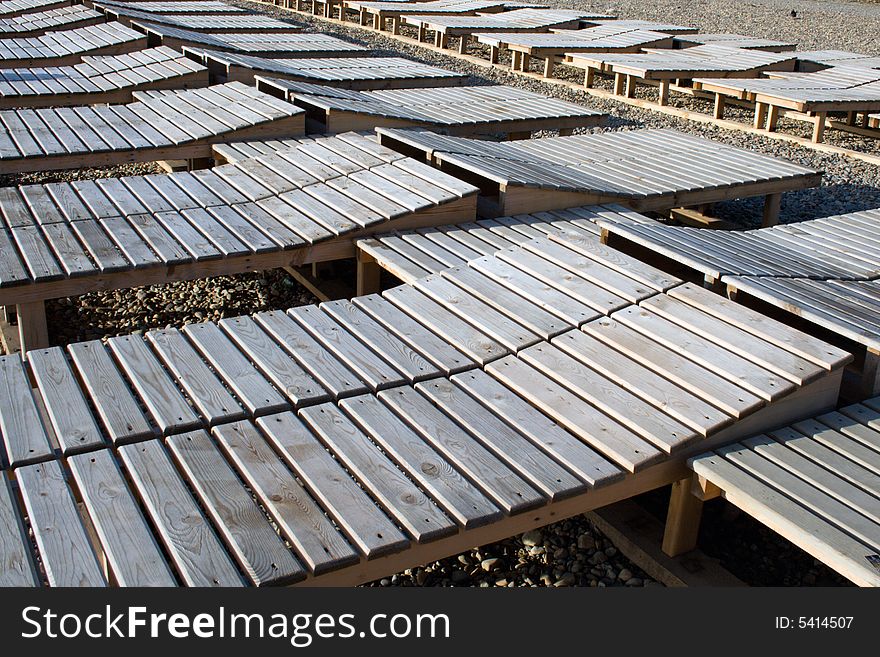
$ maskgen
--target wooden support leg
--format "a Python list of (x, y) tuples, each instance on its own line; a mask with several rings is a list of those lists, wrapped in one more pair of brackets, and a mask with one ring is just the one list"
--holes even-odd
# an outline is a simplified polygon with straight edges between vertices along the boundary
[(614, 82), (613, 93), (616, 95), (623, 95), (624, 92), (625, 80), (626, 79), (624, 75), (619, 73), (614, 73)]
[(507, 133), (507, 139), (511, 141), (516, 140), (531, 139), (531, 131), (512, 131)]
[(20, 346), (22, 353), (32, 349), (45, 348), (49, 346), (48, 333), (44, 302), (39, 301), (18, 304), (16, 308), (19, 331)]
[(359, 14), (359, 19), (360, 25), (365, 26), (368, 24), (369, 16), (369, 14), (363, 9), (362, 8)]
[(459, 54), (466, 54), (470, 37), (469, 35), (463, 34), (460, 39), (459, 44), (458, 50)]
[(520, 65), (519, 63), (522, 56), (522, 52), (518, 51), (513, 51), (511, 54), (511, 70), (514, 71), (518, 70)]
[(584, 88), (592, 88), (594, 81), (595, 70), (591, 67), (587, 67), (585, 72), (584, 83)]
[(755, 111), (754, 120), (753, 126), (757, 129), (763, 129), (766, 121), (767, 104), (758, 102), (760, 103), (756, 103)]
[(779, 118), (780, 108), (775, 105), (770, 105), (766, 121), (766, 127), (767, 131), (774, 132), (777, 128)]
[(490, 55), (489, 57), (490, 63), (495, 64), (499, 63), (500, 48), (497, 46), (490, 46)]
[(527, 72), (530, 70), (530, 55), (526, 53), (522, 53), (520, 60), (520, 71)]
[(856, 126), (857, 112), (851, 111), (847, 113), (847, 125), (852, 126)]
[(696, 547), (703, 504), (701, 500), (692, 494), (692, 479), (688, 478), (673, 483), (662, 546), (663, 552), (673, 557), (689, 551)]
[(543, 73), (543, 77), (547, 78), (551, 77), (553, 72), (555, 63), (555, 59), (552, 55), (544, 59)]
[(659, 85), (658, 104), (662, 106), (667, 106), (669, 100), (670, 82), (667, 80), (662, 80)]
[(400, 18), (396, 16), (391, 18), (391, 28), (392, 34), (396, 35), (400, 35)]
[(448, 48), (448, 35), (444, 32), (438, 32), (437, 46), (442, 49)]
[(822, 112), (817, 112), (814, 121), (814, 127), (812, 137), (812, 143), (821, 143), (823, 140), (827, 112)]
[(377, 293), (381, 291), (380, 279), (381, 275), (381, 268), (374, 258), (363, 252), (358, 249), (357, 258), (357, 269), (356, 292), (357, 296), (362, 296)]
[(373, 30), (381, 31), (383, 26), (382, 23), (383, 22), (378, 13), (373, 16)]
[(418, 24), (418, 33), (417, 38), (419, 42), (425, 42), (427, 38), (427, 30), (425, 24)]
[(559, 129), (559, 136), (569, 136), (573, 134), (573, 128), (563, 128)]
[(765, 195), (762, 222), (763, 227), (775, 226), (778, 222), (781, 204), (782, 193), (774, 193)]
[(628, 98), (632, 98), (635, 96), (636, 80), (635, 76), (628, 75), (626, 76), (625, 95)]
[(720, 120), (724, 118), (725, 109), (726, 101), (726, 97), (720, 93), (716, 93), (713, 114), (713, 118)]

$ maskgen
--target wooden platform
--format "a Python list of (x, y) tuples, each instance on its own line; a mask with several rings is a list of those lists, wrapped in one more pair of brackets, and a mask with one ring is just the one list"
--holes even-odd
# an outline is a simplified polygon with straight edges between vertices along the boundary
[(157, 46), (161, 45), (178, 50), (190, 48), (201, 50), (207, 48), (213, 51), (234, 52), (252, 56), (294, 58), (299, 57), (310, 57), (326, 52), (336, 57), (353, 56), (362, 56), (369, 53), (369, 49), (325, 34), (290, 33), (208, 33), (185, 30), (163, 25), (136, 22), (134, 27), (148, 35), (150, 45)]
[(659, 21), (655, 21), (624, 19), (612, 19), (612, 17), (597, 17), (593, 19), (586, 19), (582, 21), (582, 27), (612, 26), (619, 29), (646, 30), (658, 32), (673, 35), (693, 34), (699, 31), (698, 26), (676, 24)]
[(168, 15), (204, 15), (227, 14), (239, 14), (248, 11), (219, 0), (136, 0), (129, 2), (118, 0), (84, 0), (83, 4), (100, 10), (104, 7), (133, 10), (145, 13)]
[(25, 349), (47, 344), (43, 300), (78, 295), (99, 289), (115, 289), (299, 265), (355, 257), (354, 239), (382, 230), (458, 223), (475, 220), (476, 188), (384, 148), (352, 132), (337, 137), (291, 143), (281, 152), (201, 171), (7, 188), (1, 198), (5, 225), (0, 233), (0, 306), (18, 305), (19, 335)]
[(668, 226), (632, 215), (603, 217), (598, 222), (609, 243), (623, 246), (625, 241), (662, 256), (679, 266), (684, 265), (698, 272), (709, 285), (716, 285), (725, 276), (756, 276), (780, 278), (798, 278), (856, 280), (868, 280), (880, 277), (880, 210), (869, 210), (768, 228), (743, 231), (718, 231), (678, 226)]
[(0, 3), (0, 18), (10, 18), (30, 13), (46, 11), (57, 8), (69, 6), (73, 4), (72, 0), (2, 0)]
[[(371, 24), (375, 30), (388, 30), (398, 34), (402, 16), (409, 14), (434, 15), (474, 15), (478, 12), (485, 13), (494, 13), (504, 11), (504, 2), (496, 0), (434, 0), (427, 2), (380, 2), (356, 0), (345, 0), (338, 4), (339, 18), (343, 21), (348, 12), (356, 14), (361, 25)], [(332, 16), (332, 6), (327, 6), (327, 12)]]
[(640, 130), (500, 143), (437, 135), (426, 130), (377, 128), (381, 142), (404, 153), (425, 159), (440, 168), (481, 186), (480, 211), (486, 217), (509, 215), (603, 203), (621, 203), (637, 210), (657, 210), (691, 206), (724, 200), (762, 195), (769, 199), (768, 214), (772, 217), (778, 210), (779, 195), (785, 191), (813, 187), (819, 184), (822, 174), (788, 162), (669, 130)]
[(84, 56), (80, 64), (40, 69), (22, 68), (0, 69), (0, 108), (82, 106), (104, 103), (115, 104), (131, 102), (133, 92), (157, 89), (183, 89), (208, 86), (209, 80), (208, 69), (175, 51), (165, 47), (159, 47), (122, 55)]
[(476, 33), (508, 32), (546, 32), (553, 28), (576, 28), (581, 21), (590, 15), (576, 10), (521, 9), (487, 15), (467, 16), (438, 16), (415, 14), (405, 14), (400, 18), (405, 24), (417, 29), (419, 42), (423, 42), (429, 39), (428, 33), (433, 33), (434, 45), (440, 48), (449, 48), (449, 37), (458, 38), (458, 51), (465, 55), (472, 36)]
[(44, 11), (31, 13), (11, 18), (0, 18), (0, 37), (26, 37), (39, 36), (51, 31), (70, 29), (96, 24), (106, 21), (102, 13), (77, 5), (57, 8)]
[(118, 23), (109, 22), (47, 34), (42, 36), (29, 38), (0, 38), (0, 68), (55, 66), (63, 66), (81, 63), (83, 56), (90, 55), (112, 55), (132, 52), (144, 49), (147, 45), (147, 40), (144, 35)]
[(880, 430), (880, 399), (874, 398), (715, 450), (693, 459), (689, 464), (696, 474), (698, 491), (708, 490), (706, 497), (720, 495), (817, 559), (860, 586), (880, 586)]
[(732, 48), (712, 44), (683, 49), (647, 49), (645, 53), (629, 54), (605, 54), (571, 53), (566, 55), (565, 64), (585, 70), (585, 87), (592, 87), (596, 74), (614, 76), (614, 94), (633, 98), (637, 84), (646, 84), (659, 87), (658, 101), (660, 105), (667, 105), (671, 82), (675, 81), (680, 86), (695, 78), (754, 78), (767, 71), (793, 71), (797, 62), (796, 56), (792, 53), (778, 53)]
[[(546, 263), (567, 268), (567, 280), (587, 276), (577, 297), (603, 309), (570, 326), (552, 303), (542, 307), (521, 299), (506, 283), (489, 280), (475, 287), (465, 269), (365, 297), (166, 330), (31, 352), (27, 364), (39, 387), (31, 392), (20, 357), (0, 357), (0, 382), (14, 394), (0, 396), (0, 415), (8, 460), (19, 494), (0, 493), (0, 532), (7, 584), (229, 585), (234, 584), (357, 584), (569, 517), (684, 478), (686, 457), (834, 406), (844, 353), (612, 251), (579, 251), (557, 242)], [(47, 409), (45, 424), (36, 415), (37, 401)]]
[[(390, 88), (436, 87), (462, 84), (469, 78), (465, 75), (399, 57), (311, 57), (272, 59), (235, 53), (227, 53), (193, 47), (187, 49), (187, 54), (207, 66), (217, 81), (237, 81), (247, 84), (255, 84), (262, 91), (283, 98), (287, 98), (286, 81), (305, 82), (346, 89), (367, 90)], [(321, 47), (327, 46), (334, 47), (328, 41), (320, 39), (311, 41)], [(364, 54), (358, 50), (348, 54)]]
[(533, 131), (552, 130), (568, 133), (575, 128), (599, 125), (607, 119), (607, 114), (578, 105), (512, 87), (496, 85), (487, 86), (361, 91), (336, 89), (314, 84), (278, 81), (275, 86), (287, 92), (286, 99), (307, 111), (307, 129), (312, 132), (333, 134), (348, 131), (368, 131), (377, 126), (407, 127), (412, 126), (428, 127), (438, 132), (457, 135), (506, 134), (512, 137), (529, 137)]
[(220, 33), (279, 33), (298, 32), (302, 30), (301, 25), (276, 19), (262, 14), (239, 13), (209, 15), (199, 14), (175, 14), (153, 13), (107, 5), (101, 9), (109, 17), (126, 25), (136, 28), (145, 24), (159, 24), (195, 32)]
[(794, 51), (797, 47), (796, 43), (756, 37), (745, 35), (726, 33), (694, 33), (675, 36), (674, 41), (676, 47), (685, 48), (701, 45), (719, 45), (727, 47), (750, 50), (759, 50), (771, 52), (781, 52)]
[[(359, 269), (359, 290), (367, 287), (366, 279), (375, 274), (371, 267), (379, 267), (405, 283), (411, 283), (428, 275), (437, 274), (452, 267), (465, 265), (475, 260), (540, 239), (558, 237), (569, 243), (587, 243), (597, 245), (600, 241), (599, 229), (595, 222), (603, 217), (636, 214), (620, 206), (589, 206), (481, 220), (456, 226), (445, 226), (377, 235), (357, 241)], [(544, 304), (553, 293), (552, 288), (536, 286), (531, 292), (533, 301)], [(492, 272), (503, 278), (516, 275), (510, 270), (504, 274), (489, 268), (482, 273)], [(488, 259), (487, 263), (497, 264), (498, 261)]]
[(492, 63), (498, 63), (500, 52), (505, 48), (511, 52), (511, 71), (529, 71), (530, 58), (544, 60), (542, 70), (544, 77), (551, 77), (554, 65), (562, 60), (566, 53), (585, 52), (615, 52), (619, 53), (638, 52), (645, 48), (656, 48), (673, 47), (673, 37), (667, 34), (644, 30), (617, 28), (612, 22), (606, 25), (578, 30), (553, 30), (549, 33), (514, 32), (500, 33), (477, 33), (472, 36), (476, 41), (490, 47), (489, 58)]
[(880, 69), (852, 68), (840, 66), (813, 73), (796, 73), (752, 80), (728, 80), (694, 79), (693, 86), (703, 92), (716, 95), (714, 116), (719, 119), (723, 118), (726, 99), (731, 98), (755, 103), (753, 127), (777, 131), (780, 116), (798, 114), (814, 124), (812, 136), (814, 142), (821, 143), (828, 119), (835, 116), (845, 119), (849, 115), (848, 125), (855, 125), (855, 113), (867, 114), (880, 108)]
[(305, 133), (305, 110), (237, 82), (200, 89), (133, 92), (135, 102), (123, 105), (70, 108), (46, 108), (38, 110), (8, 110), (0, 112), (0, 165), (5, 173), (17, 173), (166, 160), (189, 160), (211, 157), (211, 144), (221, 141), (294, 137)]
[(799, 61), (798, 70), (807, 71), (816, 71), (831, 66), (841, 66), (874, 69), (880, 68), (880, 57), (855, 52), (835, 50), (817, 50), (813, 51), (799, 51), (797, 55)]

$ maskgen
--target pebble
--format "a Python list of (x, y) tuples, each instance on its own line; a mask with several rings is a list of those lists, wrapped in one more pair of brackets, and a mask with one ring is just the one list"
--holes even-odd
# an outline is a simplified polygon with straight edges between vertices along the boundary
[(535, 547), (541, 545), (543, 541), (543, 533), (539, 530), (532, 530), (525, 533), (521, 537), (522, 544), (528, 547)]
[(487, 572), (491, 572), (499, 568), (504, 564), (500, 558), (493, 557), (491, 558), (483, 559), (480, 563), (481, 569)]
[(617, 578), (622, 582), (626, 583), (633, 578), (633, 573), (628, 569), (624, 568), (617, 574)]

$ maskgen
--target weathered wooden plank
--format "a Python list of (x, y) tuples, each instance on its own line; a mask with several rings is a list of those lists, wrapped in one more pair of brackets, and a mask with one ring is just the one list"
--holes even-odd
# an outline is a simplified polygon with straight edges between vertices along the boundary
[(303, 579), (306, 574), (302, 567), (284, 543), (207, 433), (199, 431), (167, 438), (167, 444), (177, 463), (236, 560), (251, 582), (258, 586), (288, 583)]
[(457, 528), (430, 499), (394, 465), (362, 431), (333, 404), (323, 404), (301, 410), (300, 416), (345, 467), (409, 533), (418, 543), (426, 542), (452, 534)]
[(241, 586), (241, 576), (174, 467), (165, 449), (159, 441), (148, 441), (139, 444), (123, 446), (119, 450), (119, 454), (151, 520), (157, 529), (160, 540), (170, 555), (184, 583), (189, 586)]
[(24, 467), (16, 472), (22, 496), (41, 558), (41, 562), (49, 585), (78, 587), (89, 586), (105, 586), (105, 579), (62, 468), (58, 460)]
[(13, 467), (50, 458), (53, 454), (53, 448), (33, 396), (31, 387), (22, 358), (19, 354), (0, 356), (0, 434), (2, 434), (6, 460)]
[(136, 441), (154, 437), (155, 431), (146, 418), (105, 348), (99, 340), (68, 345), (68, 350), (76, 369), (108, 436), (114, 443)]
[(478, 489), (444, 458), (428, 445), (404, 422), (374, 396), (364, 395), (340, 401), (340, 405), (381, 448), (452, 517), (465, 529), (487, 524), (502, 517), (499, 509)]
[(67, 460), (116, 582), (123, 586), (176, 586), (176, 581), (159, 547), (109, 450), (101, 450), (72, 456)]
[(64, 455), (105, 445), (104, 439), (82, 391), (62, 349), (58, 347), (47, 349), (28, 351), (28, 362), (52, 427)]
[(36, 569), (29, 545), (29, 538), (18, 511), (10, 483), (4, 473), (0, 473), (0, 587), (31, 587), (39, 585), (39, 576)]
[(213, 435), (246, 482), (275, 520), (284, 535), (313, 573), (322, 573), (356, 562), (358, 558), (357, 554), (336, 530), (320, 508), (279, 458), (254, 426), (246, 421), (214, 427)]

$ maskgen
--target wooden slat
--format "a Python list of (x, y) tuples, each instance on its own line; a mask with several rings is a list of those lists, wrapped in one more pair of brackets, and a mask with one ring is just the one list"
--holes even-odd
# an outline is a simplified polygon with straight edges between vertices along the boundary
[(4, 473), (0, 472), (0, 587), (30, 587), (39, 585), (38, 575), (29, 546), (29, 538), (17, 510), (17, 506), (10, 483)]
[(134, 445), (123, 446), (119, 450), (120, 456), (152, 522), (157, 528), (159, 537), (175, 564), (177, 570), (185, 584), (189, 586), (238, 586), (242, 584), (242, 579), (232, 561), (198, 507), (163, 447), (159, 441), (149, 441)]
[(5, 448), (5, 457), (9, 465), (14, 467), (52, 457), (53, 449), (35, 402), (28, 377), (21, 356), (15, 354), (7, 356), (0, 356), (0, 430)]
[(175, 586), (176, 581), (170, 569), (109, 450), (102, 450), (69, 457), (68, 462), (116, 582), (124, 586)]
[(277, 523), (281, 531), (313, 573), (320, 573), (339, 568), (357, 561), (357, 554), (336, 530), (309, 494), (286, 467), (254, 426), (246, 421), (214, 427), (213, 435), (249, 486)]
[(305, 571), (281, 539), (207, 433), (199, 431), (167, 438), (168, 447), (232, 554), (251, 582), (258, 586), (295, 582), (305, 577)]
[(154, 429), (146, 418), (105, 348), (99, 340), (68, 345), (68, 350), (80, 378), (87, 392), (107, 434), (114, 443), (135, 441), (150, 438), (155, 435)]
[(89, 586), (105, 586), (105, 579), (62, 468), (58, 461), (27, 466), (18, 470), (16, 474), (27, 513), (41, 558), (41, 562), (49, 585), (78, 587)]

